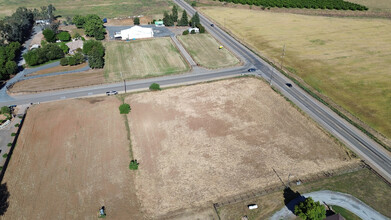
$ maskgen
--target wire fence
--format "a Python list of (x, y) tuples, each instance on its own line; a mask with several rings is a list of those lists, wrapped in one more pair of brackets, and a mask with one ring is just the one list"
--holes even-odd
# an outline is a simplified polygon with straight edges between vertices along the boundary
[[(299, 183), (297, 182), (304, 183), (308, 183), (313, 182), (330, 177), (335, 176), (342, 175), (348, 173), (354, 172), (368, 167), (371, 171), (375, 172), (377, 176), (381, 177), (387, 184), (391, 186), (389, 182), (380, 175), (374, 170), (370, 166), (363, 162), (357, 163), (345, 166), (340, 168), (327, 171), (320, 172), (315, 174), (299, 178), (289, 182)], [(215, 209), (227, 205), (233, 204), (254, 198), (265, 195), (270, 193), (284, 190), (288, 186), (281, 183), (276, 183), (265, 187), (256, 189), (243, 193), (229, 197), (225, 198), (223, 201), (219, 202), (213, 204)]]

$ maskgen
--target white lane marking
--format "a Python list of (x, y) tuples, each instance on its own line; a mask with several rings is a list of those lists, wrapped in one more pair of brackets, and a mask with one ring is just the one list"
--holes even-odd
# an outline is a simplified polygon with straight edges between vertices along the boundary
[(93, 93), (91, 92), (89, 92), (88, 95), (93, 95)]
[(67, 97), (64, 96), (60, 97), (60, 99), (67, 99), (65, 98)]

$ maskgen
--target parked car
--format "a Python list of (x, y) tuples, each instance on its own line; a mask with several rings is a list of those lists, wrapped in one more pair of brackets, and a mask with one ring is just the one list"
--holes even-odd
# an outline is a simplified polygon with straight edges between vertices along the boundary
[(290, 83), (286, 83), (286, 87), (287, 86), (291, 88), (292, 86), (292, 84)]
[(214, 24), (209, 25), (212, 27), (214, 27)]
[(111, 91), (106, 92), (107, 97), (108, 96), (113, 95), (117, 95), (118, 93), (119, 92), (113, 90)]
[(248, 72), (255, 72), (257, 70), (255, 68), (252, 68), (248, 69)]

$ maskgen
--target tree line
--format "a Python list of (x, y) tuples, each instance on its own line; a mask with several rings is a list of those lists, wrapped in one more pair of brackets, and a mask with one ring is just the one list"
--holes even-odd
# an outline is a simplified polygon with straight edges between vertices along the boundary
[(362, 5), (341, 0), (218, 0), (221, 2), (230, 2), (238, 4), (244, 4), (260, 6), (267, 7), (290, 8), (302, 8), (323, 9), (349, 10), (360, 10), (358, 11), (368, 10), (368, 8)]

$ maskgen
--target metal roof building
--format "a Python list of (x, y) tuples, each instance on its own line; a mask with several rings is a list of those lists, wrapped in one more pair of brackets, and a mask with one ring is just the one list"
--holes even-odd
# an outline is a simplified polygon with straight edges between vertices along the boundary
[(114, 35), (115, 38), (120, 38), (123, 40), (135, 39), (146, 38), (150, 38), (154, 37), (152, 28), (143, 27), (139, 26), (134, 26), (128, 29), (122, 30)]

